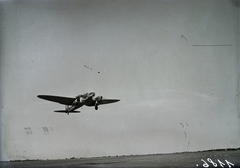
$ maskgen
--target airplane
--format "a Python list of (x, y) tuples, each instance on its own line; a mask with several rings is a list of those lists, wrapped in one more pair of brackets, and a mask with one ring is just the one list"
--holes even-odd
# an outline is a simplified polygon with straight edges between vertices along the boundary
[(98, 110), (98, 106), (103, 104), (114, 103), (119, 101), (121, 100), (115, 99), (105, 99), (101, 96), (99, 96), (95, 97), (95, 93), (93, 92), (89, 92), (91, 93), (86, 93), (82, 95), (79, 95), (74, 98), (57, 96), (49, 95), (38, 95), (37, 97), (42, 99), (58, 103), (65, 105), (65, 110), (57, 110), (53, 112), (67, 113), (69, 116), (69, 113), (80, 113), (80, 111), (74, 111), (77, 109), (83, 106), (83, 105), (90, 106), (95, 106), (95, 110)]

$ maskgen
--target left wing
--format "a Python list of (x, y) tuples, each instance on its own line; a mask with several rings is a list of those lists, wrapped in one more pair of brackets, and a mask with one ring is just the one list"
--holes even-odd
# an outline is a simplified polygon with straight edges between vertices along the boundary
[(45, 95), (38, 95), (37, 97), (41, 98), (42, 99), (55, 102), (66, 105), (71, 105), (75, 99), (76, 98), (63, 97), (59, 96)]
[(98, 105), (106, 104), (113, 103), (120, 101), (119, 99), (103, 99), (99, 101), (98, 100)]

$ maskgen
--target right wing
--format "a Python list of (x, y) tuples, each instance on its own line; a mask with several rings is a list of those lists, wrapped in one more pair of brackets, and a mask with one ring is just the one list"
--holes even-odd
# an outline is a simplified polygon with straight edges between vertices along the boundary
[(65, 105), (70, 105), (74, 102), (75, 98), (63, 97), (59, 96), (45, 95), (38, 95), (37, 97), (42, 99), (58, 103)]

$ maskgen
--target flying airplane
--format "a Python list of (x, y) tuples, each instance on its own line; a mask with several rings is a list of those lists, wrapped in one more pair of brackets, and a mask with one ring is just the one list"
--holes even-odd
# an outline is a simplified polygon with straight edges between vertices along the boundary
[(80, 111), (74, 111), (77, 109), (83, 106), (83, 105), (90, 106), (95, 106), (95, 110), (98, 110), (98, 105), (112, 103), (120, 101), (121, 100), (115, 99), (105, 99), (101, 96), (95, 97), (95, 93), (93, 92), (89, 92), (91, 93), (86, 93), (82, 95), (79, 95), (74, 98), (57, 96), (47, 95), (38, 95), (37, 97), (42, 99), (59, 103), (65, 105), (65, 110), (57, 110), (53, 112), (57, 112), (66, 113), (69, 115), (69, 113), (80, 113)]

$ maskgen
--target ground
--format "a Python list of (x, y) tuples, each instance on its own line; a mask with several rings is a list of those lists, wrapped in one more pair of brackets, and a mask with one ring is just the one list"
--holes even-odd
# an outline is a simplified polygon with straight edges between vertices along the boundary
[(83, 158), (77, 159), (75, 158), (63, 160), (49, 160), (27, 161), (20, 161), (0, 162), (0, 167), (9, 168), (31, 167), (40, 168), (45, 168), (47, 167), (52, 168), (63, 167), (61, 168), (76, 167), (89, 167), (93, 168), (106, 167), (114, 167), (118, 168), (127, 167), (142, 167), (140, 168), (149, 167), (168, 167), (175, 168), (182, 167), (189, 168), (212, 167), (229, 167), (227, 168), (236, 167), (240, 167), (240, 149), (236, 149), (232, 150), (217, 150), (198, 152), (191, 152), (168, 154), (139, 155), (129, 156), (102, 157), (94, 158)]

